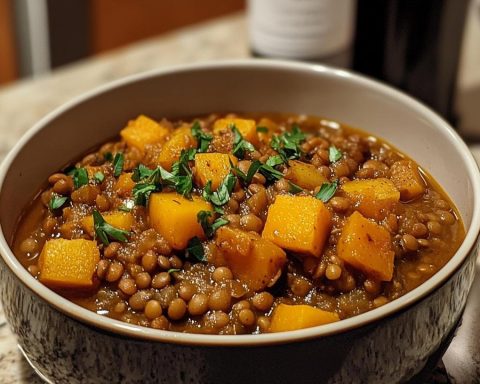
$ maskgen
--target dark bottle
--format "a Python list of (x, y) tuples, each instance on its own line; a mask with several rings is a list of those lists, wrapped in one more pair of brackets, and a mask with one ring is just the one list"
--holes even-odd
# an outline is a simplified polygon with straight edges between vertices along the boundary
[(357, 23), (354, 48), (353, 69), (357, 71), (387, 82), (394, 86), (403, 90), (426, 103), (451, 122), (455, 122), (453, 103), (465, 21), (470, 0), (358, 0)]

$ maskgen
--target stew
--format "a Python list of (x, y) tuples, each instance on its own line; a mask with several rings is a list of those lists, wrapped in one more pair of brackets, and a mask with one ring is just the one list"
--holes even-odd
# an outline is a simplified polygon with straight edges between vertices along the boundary
[(407, 156), (379, 138), (336, 122), (314, 117), (281, 114), (253, 115), (212, 115), (187, 121), (157, 121), (142, 115), (131, 121), (121, 130), (119, 138), (106, 143), (60, 172), (54, 173), (20, 220), (14, 241), (14, 252), (29, 272), (42, 283), (74, 302), (101, 315), (148, 327), (173, 331), (216, 334), (266, 333), (299, 329), (338, 321), (386, 304), (413, 289), (437, 272), (455, 253), (464, 237), (464, 228), (455, 207), (432, 177)]

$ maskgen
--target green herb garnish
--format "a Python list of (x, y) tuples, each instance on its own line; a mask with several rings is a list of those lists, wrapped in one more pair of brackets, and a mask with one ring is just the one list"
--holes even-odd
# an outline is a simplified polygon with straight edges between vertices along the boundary
[(274, 156), (272, 156), (268, 158), (265, 164), (268, 166), (273, 167), (275, 167), (284, 163), (282, 158), (278, 155)]
[(227, 203), (229, 199), (235, 185), (237, 178), (233, 173), (229, 173), (222, 181), (216, 191), (213, 192), (211, 189), (211, 180), (208, 181), (204, 188), (202, 195), (205, 200), (210, 202), (216, 206), (222, 206)]
[(137, 183), (134, 187), (132, 191), (132, 193), (134, 197), (135, 204), (138, 205), (146, 206), (148, 201), (148, 199), (151, 193), (154, 192), (161, 190), (161, 186), (158, 185), (154, 183)]
[(257, 126), (256, 129), (257, 132), (262, 133), (268, 133), (269, 129), (267, 127), (263, 126)]
[(60, 196), (53, 194), (48, 204), (50, 211), (54, 211), (54, 210), (58, 209), (63, 206), (68, 199), (69, 198), (64, 196)]
[(299, 186), (297, 185), (292, 182), (289, 181), (290, 190), (289, 191), (290, 193), (295, 194), (302, 192), (304, 190)]
[(239, 178), (243, 185), (248, 186), (251, 182), (255, 174), (260, 168), (263, 164), (258, 160), (254, 160), (251, 164), (246, 174), (237, 167), (231, 162), (230, 163), (231, 166), (234, 171), (235, 175)]
[(88, 173), (86, 169), (84, 168), (75, 168), (69, 173), (72, 175), (75, 189), (77, 189), (84, 185), (87, 185), (89, 181), (88, 177)]
[(197, 220), (201, 225), (204, 232), (207, 237), (212, 237), (217, 229), (229, 223), (229, 221), (224, 218), (219, 218), (212, 222), (211, 219), (213, 215), (213, 212), (203, 210), (198, 212), (197, 216)]
[(204, 249), (201, 240), (197, 237), (196, 236), (189, 240), (186, 250), (186, 255), (187, 257), (191, 256), (195, 257), (198, 261), (206, 261)]
[(234, 139), (233, 148), (232, 154), (238, 158), (239, 158), (243, 159), (246, 151), (251, 152), (255, 151), (255, 147), (249, 142), (245, 140), (235, 125), (232, 124), (230, 127), (234, 135)]
[(101, 183), (102, 183), (105, 178), (105, 176), (102, 172), (98, 171), (100, 172), (96, 172), (93, 177), (96, 182)]
[(271, 156), (264, 165), (258, 160), (253, 161), (248, 170), (246, 174), (232, 164), (232, 168), (234, 169), (235, 173), (241, 181), (243, 185), (249, 185), (257, 171), (264, 175), (268, 181), (275, 181), (280, 179), (284, 177), (283, 173), (273, 167), (284, 163), (280, 156)]
[(336, 180), (331, 183), (323, 183), (319, 191), (315, 196), (318, 199), (324, 202), (325, 203), (329, 201), (335, 194), (336, 191), (338, 187), (338, 180)]
[(93, 211), (94, 228), (96, 236), (101, 240), (104, 245), (109, 245), (109, 238), (122, 242), (128, 242), (128, 236), (130, 232), (120, 229), (116, 228), (111, 225), (107, 223), (100, 213), (96, 210)]
[(162, 169), (162, 179), (167, 181), (173, 185), (178, 193), (186, 197), (190, 197), (190, 194), (193, 188), (193, 177), (192, 172), (189, 166), (188, 162), (194, 160), (196, 149), (189, 149), (187, 150), (182, 150), (179, 160), (172, 165), (172, 171), (170, 175), (168, 172)]
[(213, 137), (213, 136), (203, 131), (198, 121), (195, 121), (191, 129), (191, 132), (193, 136), (197, 139), (198, 145), (198, 151), (199, 153), (203, 153), (207, 151), (211, 141), (212, 141)]
[(278, 152), (284, 162), (287, 163), (289, 159), (297, 159), (301, 157), (302, 153), (300, 146), (302, 142), (306, 139), (306, 135), (301, 131), (300, 127), (296, 124), (294, 124), (291, 131), (282, 133), (281, 135), (273, 136), (270, 144), (273, 149)]
[(177, 268), (176, 268), (172, 268), (167, 271), (168, 274), (176, 272), (180, 272), (182, 270)]
[(189, 197), (193, 188), (193, 175), (188, 163), (195, 157), (196, 149), (182, 150), (179, 160), (172, 165), (172, 172), (169, 172), (160, 166), (152, 170), (140, 163), (133, 171), (132, 180), (137, 183), (132, 190), (136, 205), (146, 205), (149, 197), (152, 192), (161, 191), (164, 186), (172, 187), (180, 194), (186, 197)]
[(329, 159), (330, 163), (334, 163), (341, 159), (343, 154), (342, 153), (341, 151), (334, 146), (330, 146), (329, 149)]
[(116, 153), (115, 158), (114, 156), (113, 162), (114, 176), (117, 177), (122, 173), (123, 169), (124, 161), (124, 157), (123, 153), (119, 152), (120, 153)]

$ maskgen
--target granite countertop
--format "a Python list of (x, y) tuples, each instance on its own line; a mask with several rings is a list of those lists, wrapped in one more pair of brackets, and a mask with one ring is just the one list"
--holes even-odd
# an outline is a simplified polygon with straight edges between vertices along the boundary
[[(156, 68), (165, 68), (173, 65), (206, 61), (249, 57), (246, 21), (243, 14), (236, 14), (190, 27), (133, 45), (65, 67), (38, 78), (25, 80), (0, 89), (0, 161), (22, 134), (44, 115), (70, 99), (97, 86), (128, 75)], [(31, 383), (36, 384), (41, 382), (19, 352), (13, 335), (5, 324), (3, 314), (0, 307), (0, 382), (4, 384), (17, 383)], [(480, 151), (476, 147), (474, 151), (480, 160)]]

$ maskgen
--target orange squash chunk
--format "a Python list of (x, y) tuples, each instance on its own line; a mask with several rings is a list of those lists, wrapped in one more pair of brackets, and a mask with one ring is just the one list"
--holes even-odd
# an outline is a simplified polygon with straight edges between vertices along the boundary
[(359, 212), (355, 212), (347, 219), (337, 244), (337, 253), (340, 258), (353, 267), (358, 269), (371, 278), (383, 281), (389, 281), (393, 278), (394, 260), (394, 252), (392, 248), (390, 233), (386, 229), (372, 221), (364, 217)]
[(125, 197), (126, 196), (130, 196), (133, 188), (134, 188), (135, 184), (135, 183), (132, 179), (132, 177), (133, 173), (122, 173), (118, 178), (118, 180), (117, 180), (114, 188), (116, 192), (119, 196)]
[(358, 211), (367, 217), (378, 220), (382, 220), (395, 206), (398, 202), (400, 198), (400, 193), (393, 182), (391, 180), (384, 178), (375, 179), (355, 180), (343, 184), (341, 188), (348, 198), (353, 201)]
[(169, 133), (169, 129), (163, 126), (157, 122), (143, 115), (139, 115), (136, 120), (131, 120), (125, 128), (121, 130), (120, 134), (123, 139), (129, 146), (137, 148), (143, 152), (145, 149), (146, 145), (160, 143), (166, 138)]
[(323, 174), (319, 172), (315, 166), (299, 161), (294, 160), (290, 160), (288, 164), (289, 166), (286, 178), (295, 184), (303, 188), (308, 190), (312, 190), (319, 186), (328, 181)]
[(280, 247), (291, 251), (313, 256), (320, 257), (331, 226), (331, 214), (322, 201), (310, 196), (300, 196), (278, 195), (274, 203), (269, 207), (266, 221), (262, 235), (262, 237), (271, 241)]
[(158, 233), (164, 237), (172, 248), (179, 250), (185, 249), (189, 240), (194, 237), (205, 238), (204, 232), (197, 220), (197, 215), (199, 211), (213, 211), (212, 205), (198, 196), (192, 196), (191, 200), (185, 198), (181, 195), (174, 192), (168, 193), (155, 193), (150, 196), (148, 209), (150, 224)]
[(208, 181), (212, 181), (212, 190), (216, 191), (218, 187), (231, 170), (230, 161), (235, 165), (238, 163), (236, 156), (220, 153), (198, 153), (195, 157), (195, 178), (197, 185), (204, 187)]
[[(116, 228), (121, 229), (126, 231), (130, 231), (133, 225), (135, 220), (131, 213), (118, 211), (114, 212), (101, 213), (106, 222)], [(85, 216), (81, 221), (81, 225), (85, 232), (92, 236), (94, 235), (94, 224), (93, 215)]]
[(425, 191), (425, 183), (420, 174), (417, 166), (411, 160), (402, 160), (394, 163), (390, 169), (390, 178), (393, 183), (400, 192), (400, 197), (402, 201), (410, 201), (422, 195)]
[(271, 319), (269, 330), (271, 332), (276, 332), (289, 331), (307, 328), (335, 322), (340, 320), (339, 316), (334, 312), (325, 311), (308, 305), (288, 305), (282, 303), (275, 307)]
[(264, 289), (281, 271), (286, 262), (286, 255), (283, 250), (271, 242), (264, 239), (254, 232), (246, 232), (239, 229), (235, 229), (228, 226), (225, 226), (218, 229), (216, 233), (216, 243), (224, 255), (225, 261), (233, 273), (234, 277), (245, 282), (252, 291), (256, 291)]
[(197, 143), (191, 132), (191, 128), (190, 125), (185, 125), (181, 127), (174, 130), (169, 140), (165, 142), (162, 148), (158, 157), (158, 164), (162, 166), (165, 169), (169, 171), (171, 170), (173, 163), (179, 160), (180, 155), (182, 151), (188, 149), (196, 147)]
[(251, 143), (255, 146), (258, 146), (259, 140), (256, 129), (256, 125), (255, 121), (250, 119), (230, 118), (225, 118), (216, 120), (213, 127), (213, 134), (220, 134), (225, 131), (230, 130), (232, 125), (236, 127), (243, 137), (243, 138)]
[(51, 239), (46, 242), (40, 255), (38, 264), (40, 271), (39, 280), (44, 284), (53, 288), (90, 288), (93, 284), (93, 278), (100, 255), (95, 241), (80, 239), (69, 240), (63, 239)]

